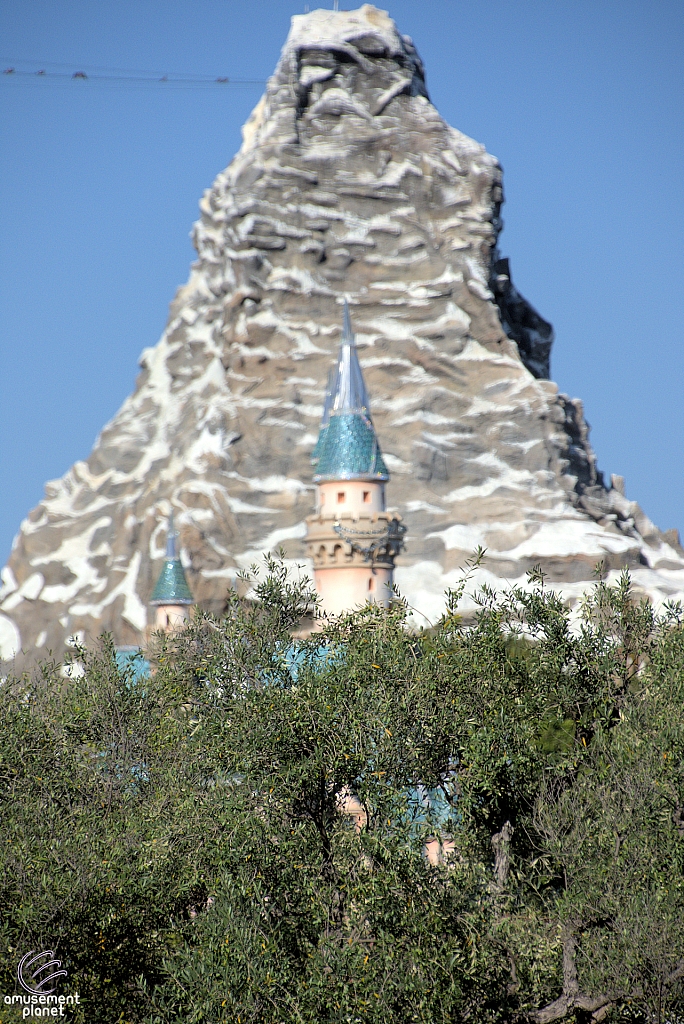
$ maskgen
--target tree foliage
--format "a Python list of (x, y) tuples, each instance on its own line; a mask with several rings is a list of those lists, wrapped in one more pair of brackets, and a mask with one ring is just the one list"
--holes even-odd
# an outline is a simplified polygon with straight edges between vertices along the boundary
[[(29, 949), (55, 949), (69, 971), (69, 988), (81, 994), (73, 1021), (212, 1024), (220, 1022), (421, 1022), (676, 1021), (684, 1012), (684, 633), (678, 609), (660, 615), (634, 597), (627, 574), (615, 588), (599, 582), (576, 620), (540, 577), (500, 598), (483, 590), (477, 619), (468, 625), (457, 615), (462, 589), (450, 594), (446, 613), (434, 630), (410, 630), (401, 600), (386, 612), (368, 606), (299, 641), (291, 635), (312, 600), (306, 585), (291, 582), (281, 562), (271, 561), (252, 601), (233, 596), (225, 619), (199, 616), (180, 636), (158, 638), (152, 675), (143, 679), (117, 667), (111, 640), (77, 655), (85, 672), (67, 679), (49, 662), (35, 678), (7, 679), (0, 690), (3, 726), (0, 736), (2, 993), (13, 993), (16, 961)], [(424, 844), (436, 838), (442, 843), (442, 864), (428, 863)], [(358, 814), (346, 813), (353, 794)]]

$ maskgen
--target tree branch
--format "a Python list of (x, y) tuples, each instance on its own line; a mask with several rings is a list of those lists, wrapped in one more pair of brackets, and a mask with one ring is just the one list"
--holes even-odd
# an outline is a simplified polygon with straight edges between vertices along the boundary
[(590, 997), (582, 994), (568, 995), (564, 993), (555, 1001), (535, 1013), (534, 1018), (537, 1024), (548, 1024), (573, 1014), (575, 1009), (580, 1009), (592, 1014), (592, 1021), (601, 1022), (620, 997), (613, 994), (604, 994), (594, 997)]
[(682, 959), (674, 970), (664, 979), (665, 985), (671, 985), (676, 981), (684, 977), (684, 959)]
[(678, 799), (673, 816), (673, 822), (682, 836), (684, 838), (684, 807)]
[(503, 826), (500, 832), (493, 835), (491, 841), (495, 859), (494, 872), (498, 888), (503, 889), (509, 873), (510, 865), (510, 843), (513, 832), (513, 827), (509, 821), (506, 821)]
[(534, 1018), (537, 1024), (549, 1024), (572, 1014), (576, 1008), (592, 1013), (592, 1019), (597, 1024), (604, 1018), (620, 996), (615, 994), (603, 994), (591, 997), (579, 992), (579, 988), (575, 956), (577, 941), (574, 931), (576, 923), (564, 924), (562, 935), (563, 961), (563, 990), (560, 997), (535, 1013)]

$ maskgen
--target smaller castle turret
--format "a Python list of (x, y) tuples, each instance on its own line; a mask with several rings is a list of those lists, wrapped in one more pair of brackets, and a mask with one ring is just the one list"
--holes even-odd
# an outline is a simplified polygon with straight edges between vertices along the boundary
[(394, 561), (402, 546), (405, 529), (398, 514), (386, 512), (385, 489), (389, 473), (381, 452), (371, 417), (370, 404), (357, 352), (348, 305), (345, 301), (342, 339), (337, 363), (330, 374), (318, 441), (311, 456), (315, 468), (316, 512), (307, 518), (307, 548), (314, 565), (314, 579), (324, 613), (337, 614), (369, 601), (386, 606), (391, 601)]
[(171, 630), (181, 627), (189, 617), (189, 609), (194, 603), (186, 578), (185, 573), (176, 549), (176, 532), (174, 528), (173, 514), (170, 515), (168, 525), (166, 555), (164, 565), (159, 576), (149, 603), (156, 608), (155, 625), (156, 629)]

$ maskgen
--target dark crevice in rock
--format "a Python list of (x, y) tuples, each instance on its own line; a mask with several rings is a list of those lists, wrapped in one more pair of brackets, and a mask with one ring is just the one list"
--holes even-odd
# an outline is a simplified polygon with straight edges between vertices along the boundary
[(550, 379), (550, 356), (554, 335), (553, 328), (517, 290), (512, 282), (508, 258), (496, 258), (492, 264), (490, 286), (500, 313), (503, 328), (508, 336), (517, 343), (521, 358), (528, 370), (538, 379)]

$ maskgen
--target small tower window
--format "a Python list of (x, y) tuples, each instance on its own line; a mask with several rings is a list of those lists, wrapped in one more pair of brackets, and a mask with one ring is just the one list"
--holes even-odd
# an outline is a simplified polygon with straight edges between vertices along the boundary
[(370, 491), (363, 491), (363, 502), (366, 503), (370, 503), (371, 499), (371, 496)]
[(368, 581), (368, 590), (372, 592), (375, 588), (375, 582), (374, 577), (371, 576)]
[(344, 503), (345, 499), (345, 492), (342, 491), (337, 493), (337, 503), (339, 504)]

